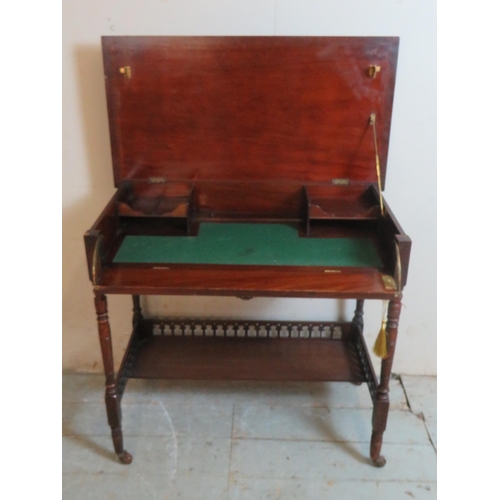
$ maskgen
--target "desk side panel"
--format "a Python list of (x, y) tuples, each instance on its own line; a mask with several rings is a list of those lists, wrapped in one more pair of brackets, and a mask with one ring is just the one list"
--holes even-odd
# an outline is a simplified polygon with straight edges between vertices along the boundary
[(117, 202), (129, 188), (125, 183), (117, 190), (97, 219), (91, 228), (84, 234), (84, 241), (88, 267), (89, 279), (93, 282), (93, 263), (96, 247), (99, 242), (98, 257), (99, 261), (104, 264), (106, 260), (119, 231), (119, 220), (117, 206)]
[(395, 244), (398, 247), (401, 261), (401, 290), (406, 286), (409, 268), (409, 263), (412, 243), (410, 238), (404, 231), (390, 208), (384, 200), (385, 216), (379, 218), (379, 239), (383, 253), (386, 257), (385, 268), (394, 270), (394, 279), (397, 279), (397, 259), (395, 253)]

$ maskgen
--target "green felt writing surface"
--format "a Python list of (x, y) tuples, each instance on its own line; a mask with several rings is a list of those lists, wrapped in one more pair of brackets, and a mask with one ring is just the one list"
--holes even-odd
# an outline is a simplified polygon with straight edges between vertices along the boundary
[(198, 236), (126, 236), (114, 259), (114, 263), (156, 263), (262, 265), (382, 267), (382, 262), (373, 241), (368, 238), (300, 238), (296, 228), (285, 224), (269, 223), (201, 223)]

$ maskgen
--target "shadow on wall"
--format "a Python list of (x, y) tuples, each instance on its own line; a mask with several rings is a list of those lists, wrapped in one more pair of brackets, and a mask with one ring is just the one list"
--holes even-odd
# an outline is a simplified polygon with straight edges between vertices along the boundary
[[(63, 212), (63, 368), (88, 371), (101, 370), (100, 354), (96, 328), (92, 289), (87, 272), (83, 240), (84, 232), (90, 228), (114, 190), (113, 184), (101, 47), (97, 44), (75, 46), (73, 53), (73, 65), (76, 99), (73, 112), (77, 114), (73, 133), (82, 135), (84, 159), (76, 156), (80, 150), (67, 151), (67, 161), (74, 163), (65, 167), (66, 175), (74, 176), (75, 182), (66, 182), (72, 189), (71, 198)], [(75, 171), (82, 164), (84, 172)], [(79, 145), (77, 140), (67, 142)], [(121, 325), (117, 324), (118, 331), (122, 330)], [(123, 308), (118, 304), (112, 304), (116, 307)], [(79, 180), (83, 185), (75, 185)]]
[[(83, 235), (91, 226), (114, 192), (101, 47), (97, 45), (81, 45), (74, 48), (74, 65), (79, 105), (77, 109), (83, 134), (85, 160), (74, 158), (75, 165), (85, 164), (87, 179), (85, 186), (75, 186), (75, 195), (63, 212), (63, 368), (67, 370), (90, 371), (103, 371), (98, 341), (92, 290), (87, 271), (83, 240)], [(239, 319), (260, 319), (345, 320), (350, 311), (346, 311), (346, 301), (338, 301), (333, 309), (331, 302), (314, 299), (283, 299), (261, 298), (245, 301), (235, 298), (213, 297), (151, 297), (142, 301), (146, 313), (178, 316), (219, 317)], [(108, 301), (115, 353), (115, 365), (119, 362), (129, 337), (132, 315), (132, 302), (130, 296), (109, 296)], [(74, 172), (71, 165), (66, 167), (66, 172)], [(69, 152), (69, 159), (77, 152)]]

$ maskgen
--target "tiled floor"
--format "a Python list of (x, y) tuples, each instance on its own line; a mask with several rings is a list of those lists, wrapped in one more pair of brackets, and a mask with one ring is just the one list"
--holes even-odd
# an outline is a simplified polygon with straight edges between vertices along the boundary
[(131, 465), (121, 465), (114, 454), (103, 402), (103, 376), (70, 374), (63, 375), (63, 498), (68, 500), (91, 499), (211, 500), (318, 499), (436, 499), (436, 379), (432, 377), (402, 377), (391, 380), (391, 411), (382, 449), (388, 464), (382, 469), (374, 468), (368, 461), (371, 412), (371, 403), (366, 385), (356, 386), (345, 383), (276, 383), (129, 381), (122, 403), (124, 440), (126, 449), (135, 456)]

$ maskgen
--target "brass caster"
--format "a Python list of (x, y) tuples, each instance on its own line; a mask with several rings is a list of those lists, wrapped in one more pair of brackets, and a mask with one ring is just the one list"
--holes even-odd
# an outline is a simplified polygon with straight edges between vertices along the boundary
[(126, 464), (130, 464), (132, 461), (133, 456), (126, 451), (124, 451), (120, 453), (119, 452), (118, 457), (121, 463)]
[(386, 464), (386, 460), (383, 456), (379, 456), (379, 458), (375, 460), (373, 460), (373, 465), (376, 467), (380, 468), (385, 466)]

